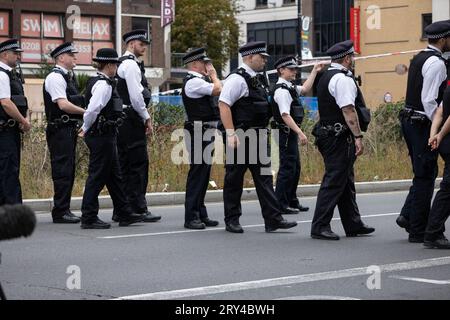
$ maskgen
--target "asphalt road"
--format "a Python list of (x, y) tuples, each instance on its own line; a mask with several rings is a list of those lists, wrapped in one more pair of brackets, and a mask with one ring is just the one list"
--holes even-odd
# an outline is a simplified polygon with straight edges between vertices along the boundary
[[(310, 212), (285, 217), (299, 222), (299, 226), (293, 229), (265, 234), (258, 201), (243, 202), (243, 215), (241, 219), (245, 232), (241, 234), (232, 234), (224, 231), (222, 203), (208, 204), (209, 216), (222, 222), (219, 227), (198, 231), (183, 229), (183, 206), (150, 208), (163, 216), (161, 222), (119, 227), (115, 223), (110, 230), (83, 230), (77, 225), (53, 225), (49, 213), (39, 213), (37, 227), (32, 238), (0, 242), (2, 257), (0, 268), (0, 279), (8, 299), (233, 299), (287, 299), (291, 300), (322, 299), (450, 299), (450, 251), (427, 249), (420, 244), (407, 243), (407, 234), (394, 223), (406, 195), (405, 191), (392, 193), (360, 194), (357, 198), (365, 223), (376, 228), (375, 235), (355, 238), (346, 238), (336, 212), (332, 228), (343, 237), (337, 242), (314, 240), (309, 237), (311, 221), (316, 197), (302, 198), (302, 204), (310, 206)], [(111, 210), (101, 211), (101, 218), (110, 222)]]

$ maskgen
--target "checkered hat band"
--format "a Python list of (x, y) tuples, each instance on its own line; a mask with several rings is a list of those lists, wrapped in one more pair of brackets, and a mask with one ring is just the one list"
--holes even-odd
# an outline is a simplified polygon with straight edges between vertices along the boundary
[(352, 47), (351, 49), (345, 52), (332, 56), (331, 55), (331, 59), (335, 60), (338, 59), (342, 58), (349, 54), (354, 53), (354, 48)]
[(69, 46), (69, 47), (64, 48), (54, 54), (53, 53), (53, 57), (56, 57), (64, 53), (69, 52), (76, 51), (74, 47), (73, 46)]
[(287, 61), (277, 66), (277, 68), (280, 68), (288, 66), (295, 65), (293, 66), (297, 65), (295, 61), (293, 60), (289, 61)]
[(198, 60), (202, 58), (204, 58), (207, 56), (203, 53), (201, 54), (200, 54), (190, 57), (186, 58), (184, 61), (185, 64)]
[(250, 50), (241, 52), (241, 55), (242, 57), (253, 54), (266, 53), (266, 48), (257, 48)]
[(0, 47), (0, 52), (2, 52), (8, 50), (14, 49), (18, 49), (21, 47), (17, 44), (12, 44), (2, 47)]
[(118, 58), (110, 57), (95, 57), (95, 59), (100, 60), (106, 60), (104, 61), (108, 60), (110, 61), (112, 60), (116, 61), (120, 60)]
[(142, 34), (136, 34), (138, 35), (133, 35), (126, 38), (125, 41), (126, 42), (128, 42), (132, 40), (138, 39), (142, 39), (146, 40), (146, 35)]
[(438, 39), (443, 38), (450, 35), (450, 29), (449, 31), (439, 34), (435, 34), (433, 35), (429, 34), (425, 35), (428, 37), (426, 38), (433, 39)]

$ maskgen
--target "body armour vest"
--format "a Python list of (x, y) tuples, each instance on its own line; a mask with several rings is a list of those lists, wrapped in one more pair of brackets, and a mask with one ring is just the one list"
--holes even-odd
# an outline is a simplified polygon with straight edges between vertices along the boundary
[[(335, 98), (331, 94), (328, 89), (331, 78), (337, 74), (342, 73), (347, 76), (347, 72), (344, 70), (335, 69), (326, 71), (320, 79), (317, 87), (318, 95), (318, 105), (320, 122), (326, 124), (332, 124), (337, 123), (346, 124), (346, 122), (341, 109), (338, 105)], [(355, 108), (358, 115), (360, 127), (362, 131), (366, 131), (370, 121), (370, 112), (366, 105), (361, 91), (355, 82), (357, 90), (357, 96), (355, 100)]]
[[(0, 67), (0, 72), (4, 72), (8, 75), (9, 79), (10, 88), (11, 94), (11, 100), (16, 106), (23, 117), (26, 117), (28, 108), (27, 100), (24, 94), (23, 86), (22, 81), (18, 75), (12, 71), (8, 71)], [(0, 120), (6, 121), (12, 118), (4, 111), (3, 107), (0, 107)]]
[[(429, 58), (433, 56), (437, 56), (445, 62), (440, 53), (434, 50), (430, 51), (423, 51), (419, 53), (412, 59), (408, 75), (407, 89), (405, 105), (410, 108), (417, 111), (424, 111), (424, 108), (421, 97), (423, 86), (423, 80), (422, 69), (424, 64)], [(444, 91), (448, 81), (444, 81), (441, 85), (439, 89), (439, 93), (436, 101), (439, 105), (442, 100)]]
[(114, 80), (99, 74), (98, 76), (90, 78), (87, 83), (85, 99), (88, 105), (92, 96), (92, 90), (94, 86), (97, 81), (106, 81), (112, 88), (112, 94), (110, 99), (106, 105), (100, 112), (91, 128), (97, 127), (100, 118), (102, 118), (107, 121), (116, 121), (120, 118), (122, 118), (123, 112), (123, 103), (117, 91), (116, 84)]
[(259, 74), (252, 78), (242, 67), (232, 73), (234, 73), (244, 78), (248, 87), (249, 93), (248, 97), (243, 97), (236, 101), (231, 108), (233, 123), (236, 128), (243, 127), (243, 128), (250, 127), (261, 127), (259, 128), (267, 127), (269, 120), (271, 116), (271, 112), (268, 100), (268, 85), (263, 75)]
[[(45, 90), (45, 82), (43, 88), (44, 97), (45, 111), (46, 117), (48, 122), (51, 122), (55, 120), (60, 118), (65, 115), (72, 119), (82, 119), (84, 115), (80, 114), (69, 114), (64, 111), (60, 109), (56, 102), (53, 102), (51, 97), (49, 93)], [(86, 104), (83, 96), (79, 94), (79, 91), (75, 80), (70, 78), (68, 74), (65, 74), (60, 68), (55, 68), (51, 71), (61, 74), (66, 82), (67, 85), (66, 90), (66, 96), (68, 101), (75, 105), (79, 107), (86, 108)]]
[(213, 96), (206, 95), (200, 98), (191, 98), (186, 95), (185, 90), (186, 85), (188, 81), (196, 77), (195, 75), (189, 74), (185, 77), (183, 84), (182, 91), (182, 98), (185, 109), (187, 115), (188, 121), (212, 121), (219, 120), (219, 111), (217, 105), (215, 104)]
[[(277, 89), (288, 90), (290, 94), (293, 101), (290, 106), (290, 114), (293, 119), (297, 125), (301, 125), (304, 117), (304, 109), (299, 100), (299, 95), (295, 86), (290, 87), (284, 83), (280, 83), (275, 85), (272, 97), (274, 96)], [(280, 110), (278, 105), (273, 98), (272, 101), (272, 109), (273, 117), (276, 122), (280, 124), (284, 124)]]
[[(145, 69), (143, 63), (138, 63), (132, 55), (127, 55), (118, 59), (122, 62), (129, 59), (135, 61), (138, 65), (141, 71), (141, 83), (144, 89), (143, 89), (142, 93), (146, 106), (148, 106), (151, 100), (151, 92), (148, 87), (148, 83), (145, 74)], [(120, 96), (125, 106), (126, 105), (131, 105), (131, 102), (127, 85), (126, 80), (118, 76), (117, 77), (118, 82), (117, 85), (117, 89)]]

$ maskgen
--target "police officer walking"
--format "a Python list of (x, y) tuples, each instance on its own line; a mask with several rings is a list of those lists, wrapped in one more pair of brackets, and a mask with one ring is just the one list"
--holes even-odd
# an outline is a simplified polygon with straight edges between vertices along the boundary
[[(249, 169), (253, 178), (261, 207), (265, 223), (265, 231), (270, 232), (280, 229), (288, 229), (296, 226), (297, 222), (289, 222), (283, 219), (281, 210), (274, 192), (271, 172), (269, 136), (267, 126), (269, 122), (270, 110), (268, 99), (268, 89), (267, 80), (262, 73), (267, 61), (266, 42), (250, 42), (239, 48), (244, 63), (226, 79), (219, 100), (220, 114), (224, 129), (224, 139), (226, 146), (226, 170), (223, 190), (226, 230), (235, 233), (240, 233), (244, 231), (239, 222), (241, 214), (241, 197), (243, 189), (243, 183), (245, 172)], [(252, 135), (256, 140), (251, 141)]]
[(16, 39), (11, 39), (0, 43), (0, 148), (0, 205), (22, 203), (22, 195), (19, 177), (20, 163), (21, 131), (29, 131), (31, 127), (27, 118), (27, 101), (24, 95), (23, 84), (23, 79), (17, 73), (15, 68), (20, 59), (20, 53), (23, 51)]
[(76, 82), (73, 75), (73, 70), (76, 65), (76, 59), (75, 54), (77, 52), (72, 43), (68, 42), (57, 47), (51, 52), (51, 56), (55, 61), (56, 65), (44, 81), (43, 92), (46, 118), (47, 120), (46, 137), (51, 159), (52, 177), (54, 188), (54, 206), (52, 210), (53, 223), (77, 223), (81, 220), (70, 211), (70, 202), (75, 176), (75, 163), (78, 125), (81, 121), (84, 113), (84, 99), (79, 93)]
[(304, 117), (304, 110), (299, 99), (301, 94), (305, 94), (311, 89), (317, 74), (321, 70), (322, 66), (318, 64), (314, 67), (309, 77), (306, 81), (303, 86), (296, 86), (293, 82), (296, 78), (298, 67), (296, 60), (294, 56), (287, 56), (276, 61), (274, 66), (278, 73), (279, 77), (274, 89), (273, 96), (272, 110), (274, 119), (271, 127), (279, 130), (279, 151), (280, 167), (277, 175), (276, 188), (276, 195), (284, 214), (296, 214), (301, 211), (307, 211), (310, 209), (301, 205), (297, 197), (297, 187), (300, 177), (301, 167), (298, 140), (304, 145), (307, 144), (307, 138), (300, 127)]
[(133, 213), (125, 194), (123, 181), (120, 170), (117, 147), (117, 128), (122, 123), (123, 107), (122, 102), (116, 90), (116, 83), (114, 78), (117, 70), (117, 66), (120, 62), (116, 50), (108, 48), (102, 48), (97, 51), (97, 55), (92, 60), (97, 63), (98, 71), (97, 76), (89, 79), (86, 90), (86, 102), (88, 106), (84, 116), (84, 123), (80, 131), (80, 136), (84, 136), (85, 141), (90, 151), (89, 166), (89, 173), (86, 183), (82, 204), (81, 229), (109, 229), (111, 225), (98, 218), (99, 205), (98, 197), (105, 184), (113, 201), (114, 207), (119, 216), (119, 226), (126, 226), (143, 220), (143, 215)]
[[(147, 110), (147, 107), (151, 100), (151, 95), (145, 75), (145, 69), (143, 63), (138, 60), (139, 57), (143, 56), (150, 41), (148, 41), (146, 30), (134, 30), (123, 35), (123, 39), (128, 49), (120, 59), (122, 62), (118, 69), (118, 92), (124, 104), (124, 111), (126, 115), (125, 121), (119, 129), (118, 143), (119, 159), (123, 176), (125, 183), (125, 191), (128, 197), (134, 212), (146, 215), (143, 222), (154, 222), (160, 220), (161, 216), (151, 213), (148, 209), (145, 197), (148, 183), (148, 178), (149, 162), (147, 150), (147, 135), (151, 133), (152, 127), (150, 116)], [(114, 212), (113, 219), (116, 223), (119, 219), (117, 212)]]
[(365, 108), (364, 99), (353, 77), (352, 68), (354, 61), (354, 50), (352, 41), (346, 41), (333, 45), (326, 53), (331, 56), (332, 64), (319, 80), (317, 89), (320, 121), (314, 127), (313, 133), (316, 138), (316, 144), (325, 161), (325, 173), (318, 194), (315, 212), (312, 223), (311, 237), (315, 239), (332, 240), (339, 240), (339, 236), (331, 230), (331, 222), (335, 207), (338, 206), (341, 219), (347, 237), (373, 233), (376, 230), (363, 224), (356, 201), (356, 197), (354, 177), (354, 163), (357, 157), (363, 153), (362, 131), (360, 127), (368, 124), (358, 117), (357, 108)]
[[(189, 51), (183, 58), (183, 62), (188, 69), (188, 73), (184, 80), (182, 92), (183, 103), (186, 111), (187, 119), (184, 127), (187, 132), (186, 144), (190, 157), (190, 169), (187, 177), (185, 203), (185, 220), (184, 227), (190, 229), (202, 229), (217, 226), (220, 222), (209, 219), (204, 201), (209, 182), (212, 161), (214, 149), (210, 145), (214, 143), (214, 136), (219, 120), (219, 111), (217, 105), (214, 100), (214, 96), (219, 96), (222, 88), (222, 84), (218, 78), (216, 71), (206, 53), (205, 48), (197, 48)], [(206, 148), (210, 151), (205, 152)]]
[[(442, 104), (437, 109), (433, 119), (430, 135), (429, 144), (433, 150), (438, 150), (445, 163), (443, 177), (440, 188), (435, 197), (432, 205), (424, 237), (424, 246), (429, 248), (450, 249), (450, 243), (444, 234), (445, 228), (445, 223), (449, 216), (450, 200), (450, 116), (450, 86), (447, 86), (444, 92)], [(450, 79), (448, 75), (448, 83)]]
[(400, 115), (402, 131), (408, 148), (414, 175), (413, 182), (396, 223), (409, 232), (409, 242), (421, 244), (424, 240), (424, 234), (430, 210), (431, 202), (433, 195), (435, 182), (438, 172), (437, 158), (438, 154), (436, 150), (431, 150), (428, 145), (428, 141), (432, 120), (438, 106), (442, 100), (443, 93), (446, 86), (447, 73), (446, 62), (442, 56), (443, 52), (450, 50), (450, 20), (433, 23), (424, 29), (429, 43), (427, 48), (412, 59), (409, 70), (405, 106)]

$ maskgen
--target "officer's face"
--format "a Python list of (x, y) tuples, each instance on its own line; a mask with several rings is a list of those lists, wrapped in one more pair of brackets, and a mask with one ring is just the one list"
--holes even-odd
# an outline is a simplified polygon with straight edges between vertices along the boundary
[(446, 37), (448, 38), (445, 38), (445, 42), (443, 50), (443, 52), (449, 52), (450, 50), (450, 37)]
[(296, 78), (297, 73), (297, 69), (295, 68), (281, 68), (280, 71), (283, 78), (289, 81), (294, 81)]
[(7, 51), (6, 54), (6, 64), (11, 67), (17, 66), (16, 65), (17, 63), (20, 59), (20, 52), (11, 51)]
[(267, 57), (263, 55), (259, 54), (255, 54), (257, 55), (253, 55), (252, 58), (256, 72), (260, 72), (263, 71), (265, 66), (267, 62)]
[(66, 69), (71, 70), (75, 68), (76, 66), (76, 57), (74, 53), (64, 53), (59, 56), (58, 55), (58, 60)]
[(108, 63), (106, 66), (105, 70), (105, 74), (110, 77), (114, 77), (116, 74), (118, 67), (119, 66), (115, 63)]
[(138, 40), (134, 40), (132, 45), (134, 53), (136, 57), (140, 57), (144, 55), (148, 45), (144, 42)]

